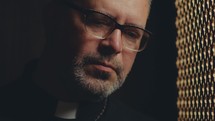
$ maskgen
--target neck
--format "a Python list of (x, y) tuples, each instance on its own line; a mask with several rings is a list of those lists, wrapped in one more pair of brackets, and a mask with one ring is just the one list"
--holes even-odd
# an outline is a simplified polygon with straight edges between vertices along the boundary
[(55, 97), (60, 100), (64, 100), (66, 101), (70, 100), (69, 97), (70, 97), (63, 85), (62, 80), (60, 77), (61, 70), (62, 72), (62, 67), (61, 67), (57, 65), (61, 65), (58, 63), (62, 63), (58, 60), (55, 60), (52, 55), (43, 54), (43, 55), (40, 59), (37, 66), (36, 70), (33, 76), (33, 80), (38, 86), (46, 91), (51, 95), (54, 97)]
[[(65, 74), (68, 73), (72, 73), (65, 69), (70, 65), (71, 65), (72, 59), (70, 57), (69, 59), (65, 57), (65, 55), (58, 54), (59, 53), (53, 50), (55, 52), (49, 52), (48, 51), (44, 52), (40, 59), (38, 63), (38, 65), (33, 77), (34, 82), (40, 87), (46, 91), (51, 95), (56, 98), (60, 100), (68, 102), (91, 101), (100, 101), (100, 97), (98, 95), (92, 94), (87, 90), (86, 90), (80, 86), (80, 84), (75, 81), (74, 82), (74, 77), (69, 74)], [(54, 53), (55, 53), (57, 54), (53, 54)]]
[(69, 81), (69, 84), (65, 84), (65, 81), (63, 75), (62, 76), (63, 72), (62, 73), (63, 68), (56, 65), (59, 65), (58, 62), (54, 61), (48, 61), (48, 59), (45, 59), (41, 58), (38, 63), (36, 70), (33, 75), (33, 80), (35, 83), (37, 85), (44, 90), (49, 94), (56, 98), (56, 99), (61, 100), (67, 102), (71, 102), (90, 101), (100, 101), (100, 99), (98, 99), (98, 97), (90, 93), (86, 90), (84, 90), (72, 79), (66, 81)]

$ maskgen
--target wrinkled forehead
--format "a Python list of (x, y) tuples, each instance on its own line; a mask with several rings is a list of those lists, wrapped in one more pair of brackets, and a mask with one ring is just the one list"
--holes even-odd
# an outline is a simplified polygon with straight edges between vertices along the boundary
[(150, 6), (150, 1), (152, 0), (67, 0), (65, 1), (76, 3), (82, 7), (90, 9), (93, 9), (109, 15), (116, 19), (120, 24), (124, 24), (127, 23), (132, 24), (136, 24), (140, 26), (142, 28), (144, 28), (148, 17)]

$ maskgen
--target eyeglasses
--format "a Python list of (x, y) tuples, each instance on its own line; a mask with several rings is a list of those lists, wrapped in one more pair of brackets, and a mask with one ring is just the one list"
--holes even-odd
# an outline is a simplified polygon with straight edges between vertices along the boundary
[(110, 16), (100, 12), (90, 9), (83, 8), (76, 5), (72, 2), (65, 0), (58, 0), (58, 2), (60, 2), (69, 7), (70, 8), (72, 8), (82, 13), (84, 18), (84, 22), (83, 22), (87, 31), (89, 33), (97, 38), (101, 39), (105, 39), (116, 29), (122, 30), (121, 31), (122, 35), (121, 35), (123, 42), (123, 46), (127, 49), (131, 51), (138, 52), (144, 50), (148, 42), (149, 38), (151, 34), (150, 32), (142, 28), (130, 25), (122, 25), (118, 23), (111, 17)]

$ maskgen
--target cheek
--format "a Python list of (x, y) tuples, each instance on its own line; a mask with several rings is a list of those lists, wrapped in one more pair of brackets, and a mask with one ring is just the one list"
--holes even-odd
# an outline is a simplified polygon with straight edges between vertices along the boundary
[[(76, 40), (78, 44), (76, 45), (80, 47), (78, 48), (82, 50), (79, 51), (91, 51), (96, 50), (97, 45), (98, 47), (99, 40), (95, 39), (95, 37), (94, 37), (87, 32), (85, 27), (83, 23), (80, 21), (83, 21), (79, 19), (75, 20), (77, 19), (74, 20), (74, 25), (72, 25), (76, 27), (74, 27), (75, 29), (75, 33), (76, 34), (72, 35), (77, 37)], [(78, 18), (77, 16), (76, 18)]]
[(76, 39), (79, 41), (77, 45), (75, 46), (79, 48), (75, 49), (78, 51), (76, 51), (78, 55), (83, 55), (91, 53), (98, 53), (96, 52), (98, 45), (98, 41), (94, 39), (89, 37), (87, 34), (83, 34), (80, 38)]
[(71, 20), (68, 27), (69, 28), (69, 32), (66, 34), (69, 36), (68, 43), (69, 48), (70, 52), (74, 53), (78, 55), (82, 54), (86, 52), (91, 52), (95, 50), (97, 45), (98, 45), (98, 42), (93, 39), (92, 36), (91, 36), (87, 33), (83, 24), (83, 22), (82, 24), (78, 18), (78, 20), (74, 19), (71, 18)]

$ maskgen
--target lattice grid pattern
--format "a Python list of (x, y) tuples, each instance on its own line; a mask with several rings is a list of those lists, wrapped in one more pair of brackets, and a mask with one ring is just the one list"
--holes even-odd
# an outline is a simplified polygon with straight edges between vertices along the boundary
[(215, 121), (215, 74), (215, 12), (215, 0), (176, 0), (175, 3), (177, 10), (176, 24), (177, 30), (177, 39), (176, 44), (178, 51), (177, 63), (178, 73), (177, 83), (178, 93), (177, 105), (178, 109), (178, 121)]

